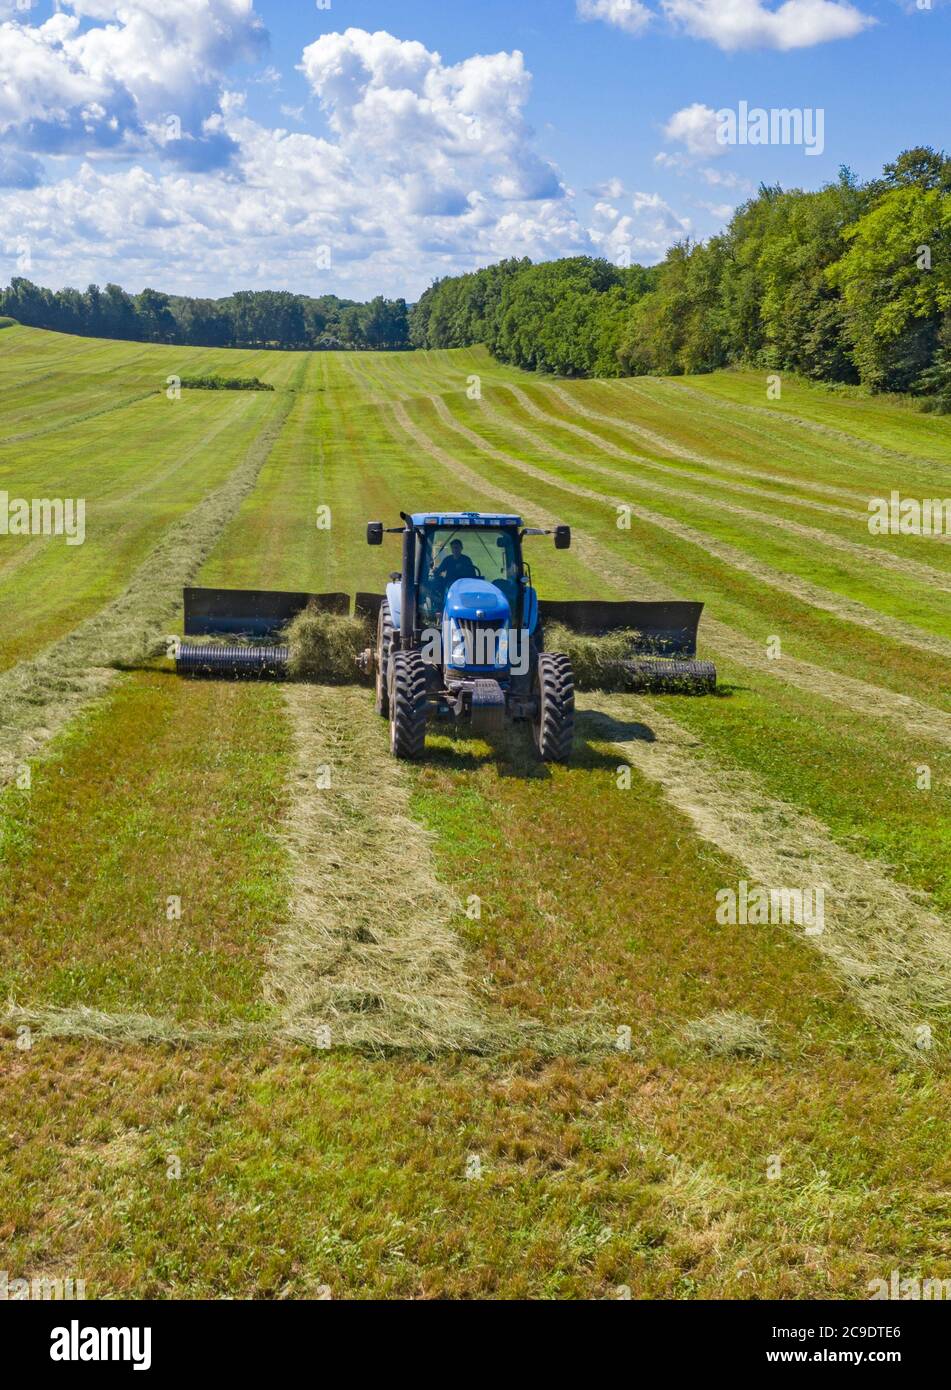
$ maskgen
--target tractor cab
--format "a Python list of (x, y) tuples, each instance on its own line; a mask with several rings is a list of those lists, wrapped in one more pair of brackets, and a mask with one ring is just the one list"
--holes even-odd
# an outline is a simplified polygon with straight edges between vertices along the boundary
[(492, 617), (518, 622), (520, 616), (523, 583), (527, 582), (523, 568), (518, 518), (499, 520), (500, 525), (473, 524), (474, 516), (463, 525), (454, 522), (421, 527), (417, 575), (420, 617), (423, 624), (439, 625), (450, 607), (455, 618), (476, 618), (476, 610), (492, 609)]

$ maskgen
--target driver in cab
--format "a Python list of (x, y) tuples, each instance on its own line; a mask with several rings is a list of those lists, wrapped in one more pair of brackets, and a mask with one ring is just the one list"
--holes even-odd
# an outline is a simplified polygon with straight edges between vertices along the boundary
[(444, 593), (457, 580), (467, 578), (478, 578), (477, 570), (473, 562), (464, 552), (461, 540), (455, 539), (450, 542), (450, 553), (433, 572), (433, 576), (443, 587)]

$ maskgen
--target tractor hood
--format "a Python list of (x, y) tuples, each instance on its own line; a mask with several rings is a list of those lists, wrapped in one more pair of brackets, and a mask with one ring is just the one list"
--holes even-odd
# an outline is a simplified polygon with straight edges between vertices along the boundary
[(447, 591), (444, 608), (444, 616), (456, 620), (485, 621), (491, 623), (508, 622), (510, 615), (509, 603), (499, 589), (487, 581), (474, 578), (464, 578), (455, 581)]

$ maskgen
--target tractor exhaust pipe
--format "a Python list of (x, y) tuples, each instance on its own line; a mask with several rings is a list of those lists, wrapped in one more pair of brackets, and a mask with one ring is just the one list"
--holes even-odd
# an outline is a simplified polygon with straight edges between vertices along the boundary
[(412, 649), (415, 643), (416, 591), (415, 569), (416, 565), (416, 535), (410, 520), (405, 514), (401, 514), (406, 525), (403, 532), (402, 557), (400, 639), (403, 650)]

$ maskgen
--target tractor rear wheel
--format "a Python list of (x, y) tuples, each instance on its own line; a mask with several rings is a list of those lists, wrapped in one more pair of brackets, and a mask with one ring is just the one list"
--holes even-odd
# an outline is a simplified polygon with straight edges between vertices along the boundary
[(392, 680), (389, 691), (389, 704), (392, 754), (399, 759), (408, 760), (421, 758), (424, 753), (427, 715), (427, 685), (425, 668), (419, 652), (399, 650), (392, 655)]
[(385, 718), (389, 718), (388, 669), (393, 641), (393, 626), (389, 603), (384, 597), (379, 608), (376, 661), (376, 685), (375, 706), (377, 714)]
[(539, 756), (544, 761), (569, 762), (573, 746), (575, 692), (573, 672), (568, 657), (558, 653), (542, 653), (538, 656), (535, 673), (534, 690), (537, 702), (533, 725), (534, 742)]

